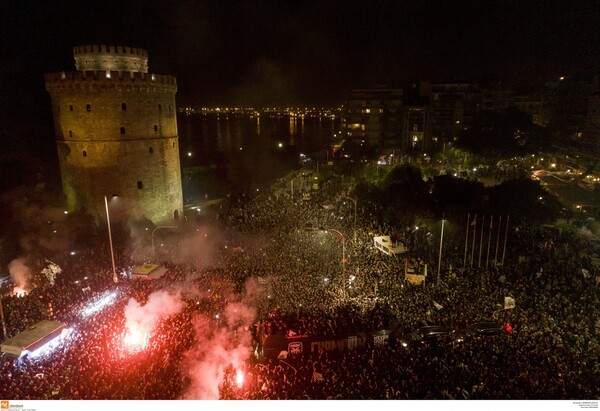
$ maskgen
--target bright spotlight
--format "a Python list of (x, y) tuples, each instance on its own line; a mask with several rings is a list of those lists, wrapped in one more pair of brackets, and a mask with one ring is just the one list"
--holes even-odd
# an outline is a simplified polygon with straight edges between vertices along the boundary
[(238, 370), (236, 374), (236, 383), (238, 388), (240, 388), (243, 386), (244, 380), (244, 375), (242, 371), (240, 370)]
[(128, 350), (132, 352), (140, 351), (145, 349), (147, 345), (148, 338), (147, 333), (135, 326), (131, 326), (124, 337), (123, 341)]

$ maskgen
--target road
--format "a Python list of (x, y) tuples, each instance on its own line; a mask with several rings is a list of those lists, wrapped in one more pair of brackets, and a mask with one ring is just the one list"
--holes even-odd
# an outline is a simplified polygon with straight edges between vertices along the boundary
[(547, 170), (536, 170), (532, 172), (533, 177), (539, 180), (548, 191), (558, 196), (559, 200), (575, 209), (586, 210), (584, 209), (598, 205), (593, 203), (593, 199), (592, 192), (579, 186), (574, 182), (568, 181)]

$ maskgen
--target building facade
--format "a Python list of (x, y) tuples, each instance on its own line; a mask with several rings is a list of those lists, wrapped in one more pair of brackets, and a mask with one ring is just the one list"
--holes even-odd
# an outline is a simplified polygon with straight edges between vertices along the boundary
[(177, 86), (175, 77), (148, 73), (148, 57), (146, 49), (100, 45), (86, 45), (73, 48), (77, 72), (46, 73), (45, 78), (46, 89), (51, 97), (62, 183), (68, 210), (85, 209), (98, 217), (105, 216), (105, 198), (117, 197), (116, 201), (111, 200), (111, 219), (147, 218), (156, 224), (175, 221), (182, 215), (183, 205), (175, 97)]
[(429, 99), (431, 106), (432, 115), (431, 128), (431, 139), (436, 142), (451, 142), (460, 135), (461, 131), (472, 127), (477, 116), (481, 110), (482, 102), (482, 94), (477, 84), (473, 83), (439, 83), (430, 85), (430, 95)]
[(374, 88), (353, 90), (350, 98), (346, 102), (345, 119), (347, 134), (350, 138), (364, 139), (368, 145), (375, 147), (399, 147), (402, 134), (402, 123), (403, 89)]

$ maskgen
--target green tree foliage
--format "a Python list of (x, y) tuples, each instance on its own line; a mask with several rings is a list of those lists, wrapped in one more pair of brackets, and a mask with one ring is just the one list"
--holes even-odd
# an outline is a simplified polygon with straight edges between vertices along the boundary
[(545, 191), (538, 181), (534, 181), (527, 178), (522, 178), (505, 181), (501, 184), (488, 189), (489, 195), (489, 201), (488, 208), (492, 214), (508, 214), (517, 219), (521, 219), (533, 223), (544, 223), (556, 220), (559, 216), (562, 208), (557, 198)]
[(480, 182), (458, 178), (447, 174), (435, 177), (431, 181), (431, 190), (432, 206), (435, 207), (437, 214), (445, 211), (451, 214), (458, 213), (462, 214), (480, 208), (486, 192), (484, 185)]
[(381, 216), (382, 222), (393, 225), (403, 225), (408, 221), (439, 216), (445, 211), (447, 217), (458, 216), (462, 217), (468, 212), (478, 212), (497, 215), (510, 215), (512, 219), (526, 221), (533, 224), (554, 222), (560, 215), (562, 208), (557, 199), (543, 189), (539, 182), (526, 178), (509, 180), (499, 185), (487, 188), (480, 182), (444, 175), (424, 181), (420, 169), (407, 165), (400, 165), (391, 170), (380, 184), (363, 181), (358, 183), (355, 189), (362, 207), (373, 215)]
[(418, 207), (427, 202), (427, 185), (424, 180), (420, 169), (410, 165), (400, 165), (391, 170), (385, 177), (382, 184), (382, 190), (384, 197), (384, 201), (388, 199), (390, 204), (393, 203), (405, 207), (415, 206)]

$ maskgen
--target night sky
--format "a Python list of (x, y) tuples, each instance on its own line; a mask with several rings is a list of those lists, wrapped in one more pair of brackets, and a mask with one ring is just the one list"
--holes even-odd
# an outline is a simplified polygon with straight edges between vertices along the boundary
[(43, 73), (74, 69), (72, 46), (83, 44), (109, 44), (141, 47), (148, 50), (150, 72), (175, 75), (178, 81), (177, 106), (251, 105), (256, 107), (280, 105), (340, 105), (351, 89), (384, 85), (395, 87), (417, 80), (434, 81), (508, 81), (517, 85), (540, 84), (547, 79), (574, 72), (598, 70), (600, 58), (600, 7), (596, 1), (490, 1), (401, 1), (284, 1), (205, 1), (105, 0), (91, 2), (63, 0), (2, 0), (0, 7), (0, 25), (2, 56), (0, 74), (2, 138), (6, 138), (7, 129), (33, 116), (43, 126), (50, 117), (51, 105), (43, 84)]

